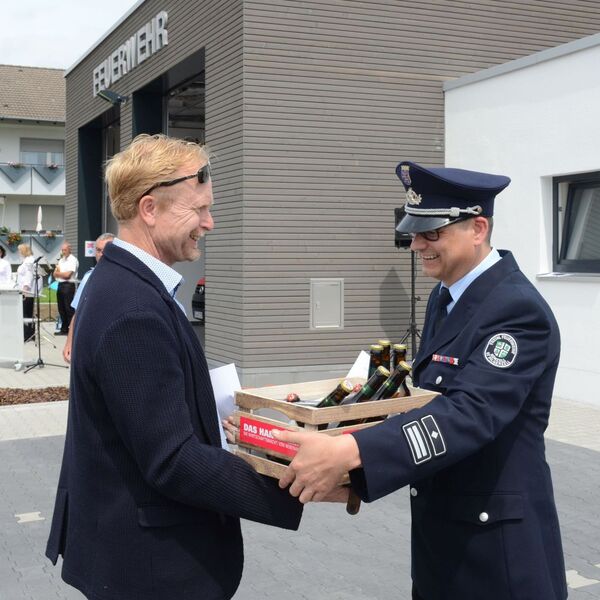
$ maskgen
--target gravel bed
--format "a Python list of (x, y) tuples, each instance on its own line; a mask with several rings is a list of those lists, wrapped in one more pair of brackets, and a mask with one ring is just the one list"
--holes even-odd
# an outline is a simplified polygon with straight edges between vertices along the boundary
[(37, 388), (24, 389), (16, 388), (0, 388), (0, 406), (22, 404), (59, 401), (68, 400), (69, 394), (69, 387), (56, 386), (55, 387)]

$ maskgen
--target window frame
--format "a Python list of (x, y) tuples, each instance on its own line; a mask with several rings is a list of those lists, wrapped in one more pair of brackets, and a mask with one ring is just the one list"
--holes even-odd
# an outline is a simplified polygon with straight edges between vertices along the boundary
[[(600, 260), (567, 259), (566, 255), (570, 220), (577, 214), (570, 208), (570, 204), (573, 200), (575, 193), (582, 188), (589, 187), (600, 187), (600, 171), (585, 173), (554, 177), (552, 181), (553, 215), (553, 247), (552, 255), (554, 272), (563, 273), (600, 273)], [(561, 195), (561, 184), (567, 184), (567, 191)], [(564, 198), (564, 202), (560, 201)]]

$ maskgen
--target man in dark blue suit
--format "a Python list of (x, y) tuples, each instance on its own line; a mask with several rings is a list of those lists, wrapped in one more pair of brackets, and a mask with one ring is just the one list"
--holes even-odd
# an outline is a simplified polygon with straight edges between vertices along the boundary
[(63, 556), (62, 578), (92, 600), (222, 600), (232, 598), (242, 576), (243, 554), (239, 517), (288, 529), (298, 529), (302, 504), (278, 487), (277, 482), (258, 475), (246, 462), (227, 451), (217, 412), (204, 353), (175, 295), (182, 277), (171, 267), (175, 262), (199, 258), (198, 239), (214, 227), (210, 209), (213, 201), (208, 155), (199, 145), (161, 136), (138, 136), (128, 148), (109, 161), (106, 172), (112, 211), (120, 224), (118, 237), (108, 245), (80, 300), (73, 349), (68, 426), (52, 526), (46, 553), (55, 564), (59, 555)]
[(302, 445), (280, 483), (303, 502), (318, 500), (349, 470), (354, 491), (365, 501), (374, 500), (409, 484), (412, 516), (412, 559), (413, 599), (428, 600), (565, 600), (567, 593), (560, 533), (549, 468), (545, 459), (544, 432), (548, 423), (553, 386), (560, 354), (560, 339), (557, 324), (548, 305), (519, 269), (511, 253), (490, 247), (494, 198), (511, 182), (507, 177), (449, 168), (430, 169), (405, 161), (396, 170), (406, 190), (405, 216), (397, 230), (413, 235), (411, 249), (420, 255), (424, 272), (440, 281), (429, 297), (421, 346), (413, 362), (413, 381), (421, 387), (441, 393), (426, 406), (386, 420), (378, 425), (335, 438), (313, 433), (281, 433), (278, 438)]

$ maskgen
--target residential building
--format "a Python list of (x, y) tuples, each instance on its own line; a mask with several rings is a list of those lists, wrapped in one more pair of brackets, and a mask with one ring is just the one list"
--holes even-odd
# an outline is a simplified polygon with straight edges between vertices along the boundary
[(63, 70), (22, 66), (0, 65), (0, 171), (0, 228), (0, 242), (7, 251), (7, 258), (14, 263), (20, 262), (16, 244), (9, 244), (7, 232), (19, 234), (24, 242), (30, 243), (35, 255), (43, 255), (51, 262), (55, 261), (63, 235), (65, 218), (65, 83)]

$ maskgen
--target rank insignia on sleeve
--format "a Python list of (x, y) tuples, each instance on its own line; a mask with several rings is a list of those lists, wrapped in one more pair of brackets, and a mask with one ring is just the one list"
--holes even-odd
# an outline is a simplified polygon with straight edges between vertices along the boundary
[(518, 352), (518, 346), (516, 340), (510, 335), (506, 333), (499, 333), (490, 338), (484, 349), (484, 357), (487, 362), (493, 366), (500, 368), (509, 368), (514, 362)]
[(446, 453), (446, 446), (441, 432), (434, 417), (432, 415), (428, 415), (420, 419), (425, 429), (435, 456), (439, 456)]
[(404, 425), (403, 430), (412, 454), (414, 462), (418, 465), (431, 459), (432, 455), (423, 431), (421, 423), (414, 421)]

